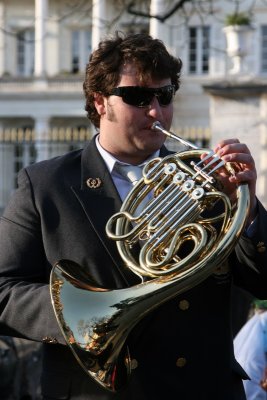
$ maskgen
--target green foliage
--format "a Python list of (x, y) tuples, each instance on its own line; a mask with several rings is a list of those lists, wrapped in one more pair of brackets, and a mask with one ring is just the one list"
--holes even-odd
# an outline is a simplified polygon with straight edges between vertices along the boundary
[(267, 300), (263, 300), (255, 299), (253, 302), (254, 305), (256, 309), (267, 309)]
[(251, 19), (249, 15), (245, 13), (233, 13), (235, 14), (230, 14), (226, 16), (225, 23), (226, 26), (233, 25), (250, 25)]

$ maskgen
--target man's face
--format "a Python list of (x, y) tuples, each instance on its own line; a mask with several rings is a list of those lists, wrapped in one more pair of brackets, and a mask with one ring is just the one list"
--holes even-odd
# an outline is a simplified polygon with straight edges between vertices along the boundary
[[(173, 102), (166, 106), (161, 106), (155, 96), (149, 106), (140, 108), (132, 105), (126, 104), (121, 97), (112, 95), (107, 98), (99, 95), (95, 102), (96, 107), (100, 115), (100, 135), (99, 140), (103, 148), (122, 161), (137, 164), (143, 161), (162, 146), (165, 140), (165, 135), (159, 132), (151, 130), (152, 122), (159, 121), (164, 128), (168, 130), (170, 129), (173, 113)], [(143, 86), (151, 88), (159, 88), (171, 84), (170, 78), (157, 81), (151, 80), (144, 85), (138, 79), (134, 65), (128, 64), (123, 67), (120, 81), (117, 86), (119, 87), (126, 86)]]

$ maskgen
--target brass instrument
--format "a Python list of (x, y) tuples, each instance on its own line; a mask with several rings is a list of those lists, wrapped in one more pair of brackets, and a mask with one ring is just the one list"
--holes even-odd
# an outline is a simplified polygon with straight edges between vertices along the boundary
[[(246, 221), (249, 207), (249, 193), (247, 184), (242, 184), (236, 187), (236, 199), (231, 201), (218, 187), (216, 171), (221, 168), (225, 168), (229, 174), (234, 174), (234, 167), (227, 164), (211, 151), (198, 148), (194, 145), (163, 129), (158, 122), (151, 127), (179, 141), (192, 149), (164, 157), (154, 159), (146, 164), (143, 170), (143, 177), (133, 188), (123, 203), (120, 212), (111, 217), (106, 226), (107, 235), (117, 242), (118, 250), (127, 267), (140, 277), (140, 284), (124, 289), (112, 290), (96, 286), (85, 267), (80, 266), (69, 260), (60, 260), (53, 268), (51, 275), (51, 296), (55, 313), (65, 339), (82, 368), (103, 387), (111, 391), (116, 391), (124, 385), (131, 370), (131, 360), (126, 344), (127, 338), (135, 325), (149, 313), (170, 299), (195, 286), (211, 275), (215, 268), (226, 260), (241, 234)], [(138, 242), (142, 244), (139, 252), (133, 251)]]

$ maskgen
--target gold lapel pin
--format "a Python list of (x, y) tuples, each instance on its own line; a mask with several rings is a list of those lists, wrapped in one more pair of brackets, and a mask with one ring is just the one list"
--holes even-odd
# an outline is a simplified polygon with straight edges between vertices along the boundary
[(95, 189), (99, 188), (102, 184), (102, 182), (100, 178), (88, 178), (86, 182), (87, 186), (91, 189)]

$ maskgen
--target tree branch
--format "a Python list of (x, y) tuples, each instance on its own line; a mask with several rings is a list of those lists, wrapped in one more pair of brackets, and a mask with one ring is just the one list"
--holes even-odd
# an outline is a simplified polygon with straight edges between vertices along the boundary
[(172, 9), (162, 16), (158, 15), (151, 15), (150, 13), (146, 13), (136, 10), (134, 10), (135, 2), (136, 1), (133, 1), (128, 5), (127, 10), (128, 13), (133, 15), (140, 16), (148, 18), (153, 18), (157, 19), (162, 22), (163, 22), (169, 18), (171, 16), (179, 9), (183, 7), (184, 3), (191, 1), (192, 0), (179, 0), (172, 8)]

